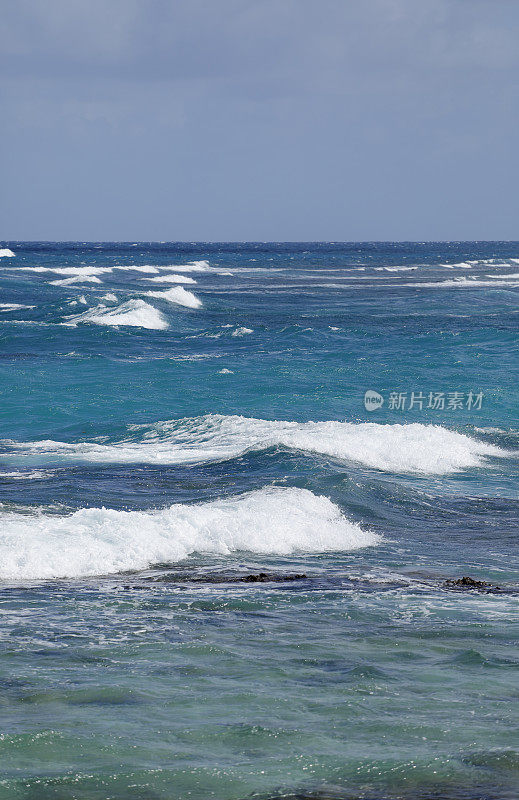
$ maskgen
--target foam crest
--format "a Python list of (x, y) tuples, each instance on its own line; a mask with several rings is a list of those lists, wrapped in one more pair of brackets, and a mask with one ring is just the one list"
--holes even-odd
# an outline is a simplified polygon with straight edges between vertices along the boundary
[(253, 333), (253, 329), (252, 329), (245, 327), (238, 327), (233, 331), (231, 335), (234, 337), (239, 337)]
[(196, 280), (187, 276), (176, 274), (169, 274), (165, 275), (161, 275), (156, 277), (141, 279), (143, 280), (151, 282), (169, 283), (182, 284), (196, 284)]
[(26, 267), (16, 268), (20, 271), (25, 271), (38, 273), (49, 272), (65, 276), (86, 276), (99, 275), (109, 273), (112, 271), (112, 267), (100, 267), (87, 266), (83, 267)]
[(348, 551), (377, 544), (381, 539), (379, 535), (363, 529), (343, 516), (339, 508), (326, 497), (316, 496), (306, 489), (270, 487), (237, 497), (195, 505), (176, 504), (161, 511), (119, 511), (102, 508), (85, 508), (67, 516), (3, 513), (0, 538), (0, 580), (20, 580), (88, 576), (144, 569), (154, 564), (176, 562), (194, 553), (229, 554), (242, 551), (266, 554), (288, 555), (297, 552)]
[(419, 268), (415, 266), (387, 266), (385, 267), (374, 267), (375, 271), (399, 272), (402, 271), (413, 271)]
[(509, 288), (515, 288), (519, 286), (519, 283), (515, 283), (508, 280), (481, 280), (476, 278), (472, 279), (461, 277), (435, 282), (422, 282), (399, 284), (390, 284), (388, 288), (401, 288), (405, 287), (420, 288), (432, 288), (436, 289), (451, 288), (464, 288), (491, 287), (495, 288), (501, 286)]
[(129, 436), (125, 440), (109, 444), (93, 442), (67, 443), (49, 440), (23, 443), (7, 442), (11, 449), (37, 463), (51, 464), (64, 462), (179, 464), (229, 460), (249, 452), (281, 447), (319, 454), (390, 472), (444, 474), (482, 465), (486, 456), (507, 456), (506, 452), (495, 446), (441, 426), (416, 423), (404, 424), (353, 423), (334, 421), (311, 422), (271, 421), (237, 416), (208, 415), (194, 418), (185, 418), (146, 425), (129, 425)]
[(202, 307), (202, 302), (191, 292), (179, 286), (180, 287), (173, 287), (164, 291), (151, 291), (146, 293), (146, 296), (163, 300), (175, 304), (190, 308), (198, 308)]
[(451, 269), (461, 268), (465, 269), (469, 269), (479, 262), (476, 261), (467, 261), (465, 262), (461, 262), (450, 264), (445, 263), (440, 265), (440, 266)]
[(15, 257), (15, 254), (11, 249), (7, 248), (4, 248), (0, 249), (0, 258), (5, 257)]
[(98, 284), (102, 283), (101, 279), (94, 275), (88, 274), (83, 275), (78, 275), (72, 276), (67, 278), (50, 281), (51, 285), (60, 286), (66, 286), (81, 283), (89, 282)]
[(163, 269), (169, 269), (178, 271), (183, 272), (200, 272), (211, 271), (211, 268), (207, 260), (199, 260), (197, 261), (193, 261), (183, 265), (167, 265), (160, 267)]
[(75, 326), (80, 323), (86, 323), (111, 326), (129, 326), (157, 330), (166, 330), (169, 326), (167, 320), (159, 310), (142, 300), (138, 299), (132, 299), (116, 307), (108, 307), (104, 304), (100, 304), (77, 315), (66, 317), (67, 321), (61, 324)]
[(136, 265), (117, 265), (113, 269), (125, 271), (134, 271), (144, 273), (155, 274), (160, 271), (154, 266), (150, 265), (134, 266)]

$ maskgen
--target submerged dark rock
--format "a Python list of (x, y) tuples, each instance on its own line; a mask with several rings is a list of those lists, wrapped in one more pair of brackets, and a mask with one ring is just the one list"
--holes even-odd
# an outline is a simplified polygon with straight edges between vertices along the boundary
[(500, 587), (491, 584), (484, 581), (479, 581), (468, 576), (463, 576), (462, 578), (446, 580), (443, 584), (445, 588), (459, 590), (474, 590), (472, 589), (488, 591), (500, 591)]
[(304, 580), (308, 578), (307, 574), (299, 573), (292, 574), (280, 573), (269, 573), (262, 572), (243, 575), (215, 574), (191, 576), (190, 575), (168, 574), (161, 576), (154, 576), (148, 579), (148, 580), (172, 583), (221, 584), (234, 583), (276, 583)]
[(256, 574), (251, 574), (235, 579), (236, 582), (255, 583), (290, 581), (302, 580), (307, 578), (306, 574), (292, 574), (284, 575), (264, 573), (263, 572)]

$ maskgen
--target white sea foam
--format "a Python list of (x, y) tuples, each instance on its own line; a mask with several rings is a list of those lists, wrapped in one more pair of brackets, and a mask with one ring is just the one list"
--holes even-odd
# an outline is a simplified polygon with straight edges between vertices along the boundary
[(80, 275), (72, 276), (67, 278), (50, 281), (50, 285), (61, 286), (66, 286), (81, 283), (89, 282), (98, 284), (102, 283), (101, 279), (94, 275), (84, 274), (86, 275)]
[(253, 329), (252, 329), (245, 327), (238, 327), (233, 331), (231, 335), (234, 337), (239, 337), (253, 333)]
[(102, 267), (86, 266), (84, 267), (25, 267), (17, 268), (17, 271), (24, 271), (40, 273), (43, 272), (51, 272), (65, 276), (82, 276), (99, 275), (109, 273), (112, 271), (112, 267)]
[(191, 308), (198, 308), (202, 307), (202, 302), (191, 292), (186, 290), (182, 287), (173, 287), (164, 291), (154, 291), (146, 292), (146, 296), (163, 300), (175, 304)]
[(211, 268), (207, 260), (199, 260), (197, 261), (193, 261), (183, 265), (167, 265), (161, 266), (161, 269), (166, 269), (175, 270), (181, 272), (200, 272), (211, 271)]
[(214, 267), (210, 266), (208, 261), (204, 260), (190, 262), (184, 265), (158, 265), (160, 269), (167, 270), (173, 270), (180, 273), (191, 272), (209, 272), (224, 276), (231, 276), (234, 274), (228, 270), (224, 270), (218, 267)]
[(139, 327), (158, 330), (168, 329), (168, 323), (162, 313), (151, 305), (140, 299), (132, 299), (116, 307), (107, 307), (103, 303), (80, 314), (67, 317), (67, 321), (62, 324), (75, 326), (79, 323), (89, 323), (98, 325)]
[(0, 258), (5, 257), (15, 257), (15, 253), (11, 250), (8, 248), (2, 248), (4, 249), (0, 249)]
[(190, 277), (182, 275), (176, 274), (168, 274), (150, 278), (141, 279), (148, 282), (172, 283), (179, 284), (196, 284), (196, 280)]
[(66, 443), (49, 440), (29, 442), (3, 442), (19, 456), (26, 456), (32, 465), (68, 462), (173, 464), (221, 461), (241, 456), (247, 452), (277, 447), (289, 448), (359, 463), (369, 467), (392, 472), (442, 474), (483, 465), (486, 456), (507, 456), (506, 452), (495, 446), (440, 426), (415, 423), (406, 424), (353, 423), (334, 421), (312, 422), (270, 421), (239, 416), (207, 415), (202, 417), (185, 418), (146, 425), (129, 426), (129, 436), (124, 440), (108, 444), (93, 442)]
[(6, 479), (17, 480), (42, 480), (50, 477), (54, 475), (56, 471), (50, 470), (34, 470), (30, 471), (18, 471), (4, 472), (0, 473), (0, 480)]
[(507, 280), (514, 279), (516, 280), (519, 279), (519, 273), (510, 273), (508, 274), (489, 275), (485, 276), (494, 279), (503, 279)]
[(514, 283), (508, 280), (481, 280), (476, 278), (472, 279), (461, 277), (435, 282), (422, 282), (399, 284), (388, 284), (386, 288), (403, 288), (407, 287), (416, 288), (432, 288), (436, 289), (451, 288), (466, 288), (470, 289), (480, 287), (490, 287), (494, 288), (502, 286), (509, 288), (515, 288), (519, 286), (519, 283)]
[(109, 302), (118, 302), (118, 299), (116, 295), (112, 293), (107, 293), (100, 298), (103, 300), (105, 300)]
[(412, 271), (417, 270), (417, 266), (387, 266), (385, 267), (376, 267), (374, 271), (400, 272), (401, 271)]
[(13, 303), (0, 303), (0, 311), (5, 312), (22, 309), (32, 309), (36, 307), (33, 305), (29, 305)]
[(124, 270), (138, 271), (136, 272), (155, 274), (159, 272), (156, 266), (148, 265), (137, 266), (133, 265), (117, 265), (113, 269), (126, 271)]
[(447, 268), (453, 269), (458, 268), (468, 269), (472, 268), (475, 264), (479, 262), (473, 262), (475, 261), (470, 262), (466, 261), (468, 262), (460, 262), (453, 264), (440, 264), (440, 266)]
[(306, 489), (270, 487), (237, 497), (195, 505), (176, 504), (161, 511), (119, 511), (102, 508), (84, 508), (68, 516), (30, 515), (6, 512), (1, 514), (0, 553), (0, 578), (6, 580), (24, 580), (87, 576), (143, 569), (155, 564), (176, 562), (194, 553), (228, 554), (243, 551), (257, 553), (287, 555), (296, 552), (348, 551), (378, 544), (380, 536), (362, 528), (344, 517), (339, 508), (326, 497), (316, 496)]

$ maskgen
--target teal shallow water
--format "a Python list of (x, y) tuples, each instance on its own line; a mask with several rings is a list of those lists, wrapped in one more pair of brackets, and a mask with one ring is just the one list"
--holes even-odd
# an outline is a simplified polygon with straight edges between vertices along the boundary
[[(97, 800), (273, 797), (514, 799), (519, 793), (517, 504), (519, 424), (517, 409), (517, 243), (277, 245), (108, 245), (7, 243), (16, 256), (1, 258), (0, 575), (0, 800)], [(408, 407), (411, 392), (462, 393), (461, 408)], [(181, 285), (162, 280), (173, 275), (197, 280), (182, 286), (203, 302), (200, 308), (145, 294)], [(452, 591), (443, 581), (466, 574), (501, 587), (500, 593)], [(235, 579), (257, 572), (307, 576), (288, 582), (242, 583)], [(368, 388), (382, 393), (384, 405), (370, 413), (362, 401)], [(466, 408), (470, 391), (484, 393), (481, 409)], [(406, 394), (406, 408), (390, 408), (390, 392)], [(79, 277), (100, 280), (55, 285), (53, 281)]]

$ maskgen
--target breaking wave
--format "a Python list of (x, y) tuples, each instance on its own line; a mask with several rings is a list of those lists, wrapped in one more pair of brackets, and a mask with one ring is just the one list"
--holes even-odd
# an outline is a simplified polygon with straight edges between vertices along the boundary
[(381, 537), (348, 520), (334, 503), (305, 489), (269, 487), (236, 497), (195, 505), (176, 504), (164, 510), (150, 511), (120, 511), (101, 508), (85, 508), (67, 516), (2, 513), (2, 532), (0, 538), (0, 579), (9, 580), (45, 579), (99, 575), (146, 568), (156, 563), (177, 562), (194, 553), (228, 554), (241, 551), (257, 553), (286, 555), (296, 552), (348, 551), (377, 544)]
[(101, 279), (94, 275), (86, 274), (84, 275), (77, 275), (62, 279), (59, 279), (54, 281), (50, 281), (51, 284), (57, 286), (65, 286), (72, 285), (78, 283), (82, 283), (89, 282), (98, 284), (102, 283)]
[(163, 300), (175, 304), (190, 308), (198, 308), (202, 307), (202, 302), (191, 292), (186, 290), (182, 287), (174, 287), (164, 291), (151, 291), (146, 293), (146, 296)]
[(166, 330), (169, 326), (167, 320), (160, 311), (153, 306), (140, 299), (132, 299), (116, 307), (108, 307), (104, 304), (100, 304), (79, 314), (66, 317), (67, 321), (61, 324), (74, 326), (80, 323), (89, 323), (98, 325), (139, 327), (156, 330)]
[(472, 279), (461, 277), (435, 282), (421, 282), (401, 284), (391, 284), (388, 288), (399, 287), (426, 288), (464, 288), (491, 287), (496, 288), (501, 286), (509, 288), (518, 288), (519, 282), (512, 282), (509, 280), (481, 280), (476, 278)]
[(11, 249), (7, 248), (2, 248), (4, 249), (0, 249), (0, 258), (3, 257), (15, 257), (15, 254)]
[(93, 442), (66, 443), (49, 440), (19, 443), (11, 441), (3, 442), (16, 451), (17, 458), (23, 455), (38, 463), (51, 464), (64, 462), (177, 464), (221, 461), (239, 457), (248, 452), (280, 447), (320, 454), (390, 472), (411, 473), (445, 474), (483, 465), (485, 456), (506, 456), (506, 452), (495, 446), (441, 426), (416, 423), (406, 424), (353, 423), (334, 421), (310, 422), (270, 421), (239, 416), (208, 415), (161, 422), (150, 425), (131, 425), (127, 439), (109, 444)]
[(0, 303), (0, 311), (5, 312), (16, 310), (25, 309), (32, 309), (36, 307), (33, 305), (29, 305), (14, 303)]
[(196, 280), (187, 276), (176, 274), (168, 274), (166, 275), (161, 275), (156, 277), (143, 279), (141, 280), (152, 282), (183, 284), (196, 284)]

